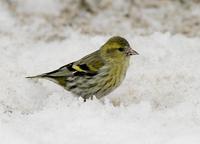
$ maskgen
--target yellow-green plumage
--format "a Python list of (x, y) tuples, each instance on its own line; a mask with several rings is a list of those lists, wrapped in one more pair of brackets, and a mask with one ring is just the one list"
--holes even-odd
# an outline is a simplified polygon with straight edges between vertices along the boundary
[(86, 56), (79, 60), (66, 65), (54, 71), (40, 75), (32, 77), (27, 78), (44, 78), (52, 81), (60, 85), (77, 96), (81, 96), (85, 100), (93, 96), (100, 98), (106, 95), (111, 92), (120, 85), (124, 78), (129, 64), (130, 55), (135, 55), (139, 53), (130, 48), (128, 41), (121, 37), (117, 36), (111, 38), (98, 50)]

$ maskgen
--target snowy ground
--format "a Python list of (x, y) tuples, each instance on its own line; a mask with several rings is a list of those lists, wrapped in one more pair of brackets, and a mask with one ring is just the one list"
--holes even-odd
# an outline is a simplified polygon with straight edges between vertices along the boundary
[[(156, 33), (146, 36), (141, 36), (127, 30), (127, 33), (123, 35), (140, 54), (132, 58), (130, 67), (126, 78), (124, 82), (119, 88), (104, 99), (84, 102), (64, 90), (60, 87), (48, 81), (42, 80), (36, 81), (24, 79), (24, 77), (41, 73), (53, 70), (65, 64), (78, 59), (87, 54), (99, 48), (111, 35), (87, 35), (66, 26), (62, 33), (63, 39), (51, 41), (46, 39), (46, 34), (51, 35), (51, 28), (40, 25), (42, 20), (38, 17), (30, 26), (21, 24), (16, 17), (9, 12), (5, 5), (0, 5), (0, 80), (0, 144), (64, 144), (69, 143), (74, 144), (78, 144), (82, 143), (87, 144), (119, 144), (123, 143), (128, 144), (200, 144), (200, 63), (200, 37), (194, 37), (189, 38), (181, 34), (173, 35), (169, 33)], [(45, 37), (38, 39), (38, 35)], [(50, 8), (53, 7), (50, 2)]]

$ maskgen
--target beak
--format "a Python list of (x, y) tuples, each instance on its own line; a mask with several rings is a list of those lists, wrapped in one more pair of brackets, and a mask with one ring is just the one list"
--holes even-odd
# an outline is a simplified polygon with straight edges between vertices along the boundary
[(139, 53), (134, 50), (130, 47), (129, 47), (126, 52), (127, 56), (135, 55), (139, 55)]

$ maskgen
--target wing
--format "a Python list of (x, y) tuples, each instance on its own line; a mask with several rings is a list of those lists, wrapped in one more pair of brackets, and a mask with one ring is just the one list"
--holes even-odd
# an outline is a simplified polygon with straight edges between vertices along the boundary
[(48, 73), (46, 73), (39, 75), (31, 77), (26, 77), (29, 78), (45, 78), (57, 83), (64, 86), (65, 85), (65, 81), (66, 77), (75, 76), (96, 76), (94, 75), (98, 74), (99, 70), (104, 64), (103, 60), (102, 59), (99, 54), (99, 51), (97, 51), (93, 53), (86, 56), (79, 60), (75, 62), (73, 62), (64, 66), (63, 66), (58, 69)]
[(103, 65), (104, 67), (104, 62), (102, 58), (100, 57), (99, 52), (100, 51), (96, 51), (91, 54), (88, 55), (77, 61), (71, 63), (62, 67), (55, 71), (46, 74), (49, 76), (49, 75), (52, 76), (82, 76), (86, 75), (89, 76), (93, 76), (97, 74), (98, 74), (99, 70)]
[(72, 68), (76, 70), (78, 74), (80, 72), (87, 75), (93, 74), (97, 74), (99, 72), (100, 68), (104, 66), (104, 61), (101, 57), (99, 53), (99, 51), (95, 51), (95, 52), (84, 57), (78, 61), (74, 62)]

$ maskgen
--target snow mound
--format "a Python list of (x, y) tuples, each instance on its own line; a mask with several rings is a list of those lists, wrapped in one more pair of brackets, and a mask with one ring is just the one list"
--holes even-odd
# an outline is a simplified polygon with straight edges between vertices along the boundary
[[(127, 35), (127, 38), (135, 49), (139, 51), (140, 55), (132, 58), (130, 67), (126, 78), (124, 82), (119, 88), (104, 99), (100, 101), (96, 100), (83, 103), (82, 100), (77, 98), (53, 83), (43, 80), (35, 81), (25, 79), (25, 76), (33, 75), (53, 70), (65, 64), (80, 58), (85, 55), (97, 49), (108, 37), (99, 36), (93, 37), (81, 35), (75, 31), (71, 36), (61, 42), (55, 42), (49, 43), (32, 41), (26, 38), (6, 37), (0, 39), (1, 49), (0, 65), (2, 69), (0, 71), (1, 80), (0, 83), (0, 89), (1, 93), (0, 102), (1, 131), (0, 132), (2, 143), (34, 143), (58, 143), (63, 144), (67, 142), (76, 143), (129, 143), (136, 142), (140, 144), (149, 143), (155, 144), (166, 143), (173, 144), (181, 139), (190, 139), (190, 136), (184, 138), (184, 135), (199, 135), (200, 129), (199, 125), (200, 115), (199, 95), (200, 75), (199, 63), (200, 59), (199, 42), (199, 38), (190, 39), (180, 35), (172, 36), (169, 34), (156, 33), (150, 36), (143, 37)], [(173, 139), (171, 143), (169, 139)]]

